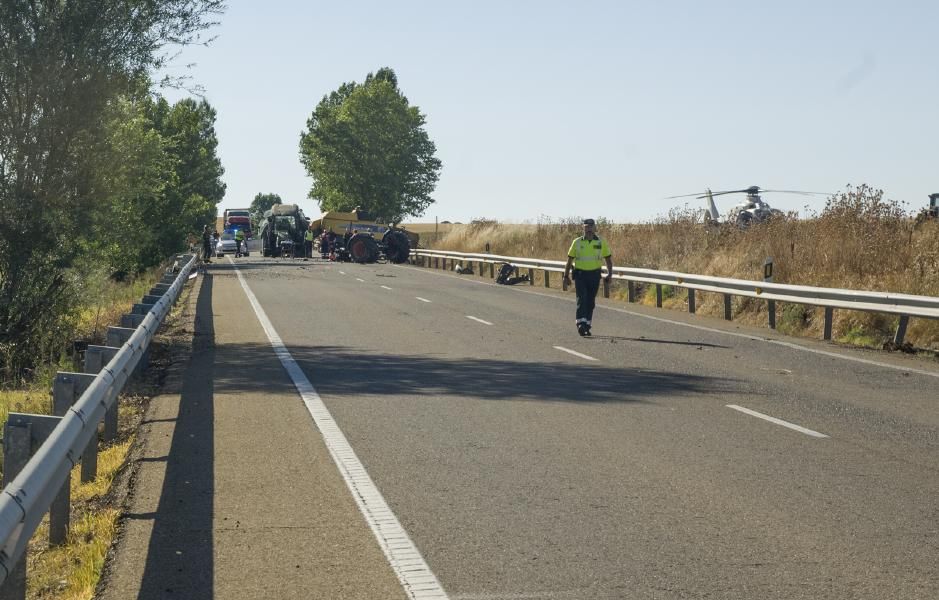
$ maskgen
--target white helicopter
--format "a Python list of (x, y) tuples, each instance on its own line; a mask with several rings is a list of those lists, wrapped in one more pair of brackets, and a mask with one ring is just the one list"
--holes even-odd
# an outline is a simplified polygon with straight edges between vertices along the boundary
[[(830, 195), (826, 193), (786, 190), (764, 190), (757, 186), (751, 186), (745, 189), (713, 192), (709, 189), (704, 192), (667, 197), (666, 199), (693, 197), (700, 199), (707, 199), (708, 207), (704, 214), (704, 224), (717, 224), (724, 223), (733, 224), (740, 228), (744, 229), (755, 223), (759, 223), (784, 215), (783, 211), (773, 208), (761, 198), (761, 193), (785, 193), (801, 195)], [(746, 193), (746, 198), (730, 209), (722, 220), (714, 200), (714, 196), (737, 193)]]

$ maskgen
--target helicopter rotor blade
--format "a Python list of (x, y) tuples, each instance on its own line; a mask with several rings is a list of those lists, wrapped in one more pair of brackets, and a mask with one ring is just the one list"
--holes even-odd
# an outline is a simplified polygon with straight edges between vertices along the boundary
[[(698, 192), (696, 193), (680, 195), (666, 197), (663, 199), (671, 199), (691, 197), (707, 197), (706, 196), (706, 192)], [(702, 196), (702, 194), (705, 194), (705, 196)]]
[[(732, 190), (724, 191), (712, 192), (712, 196), (716, 196), (737, 193), (746, 193), (750, 191), (749, 189), (744, 189), (740, 190)], [(702, 198), (707, 197), (706, 196), (699, 196)]]
[(788, 190), (762, 190), (761, 188), (760, 192), (783, 193), (795, 194), (800, 195), (825, 195), (823, 196), (831, 195), (831, 193), (825, 192), (812, 192), (808, 191)]

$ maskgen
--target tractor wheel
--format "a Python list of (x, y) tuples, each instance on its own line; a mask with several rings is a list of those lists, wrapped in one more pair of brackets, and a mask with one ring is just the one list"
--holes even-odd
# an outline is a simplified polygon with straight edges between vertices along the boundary
[(392, 263), (399, 264), (407, 261), (410, 253), (410, 242), (406, 234), (400, 231), (394, 230), (390, 230), (384, 235), (383, 240), (386, 256)]
[(364, 233), (357, 233), (351, 237), (347, 245), (352, 261), (358, 263), (370, 263), (374, 262), (378, 259), (379, 251), (377, 243), (371, 235)]

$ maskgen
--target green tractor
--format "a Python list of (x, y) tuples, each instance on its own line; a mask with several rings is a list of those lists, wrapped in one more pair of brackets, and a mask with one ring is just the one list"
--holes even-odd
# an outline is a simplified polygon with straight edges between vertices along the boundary
[(297, 257), (303, 255), (304, 245), (304, 234), (308, 227), (309, 221), (297, 204), (275, 204), (272, 208), (264, 213), (259, 230), (259, 237), (261, 241), (262, 255), (266, 257)]

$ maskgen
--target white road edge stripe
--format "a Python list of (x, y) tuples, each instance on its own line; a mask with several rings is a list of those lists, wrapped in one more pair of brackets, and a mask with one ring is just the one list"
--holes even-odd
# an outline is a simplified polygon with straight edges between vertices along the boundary
[(384, 285), (381, 285), (380, 287), (387, 290), (392, 290), (392, 288)]
[(239, 269), (235, 267), (236, 274), (275, 352), (294, 384), (322, 435), (333, 459), (344, 479), (352, 495), (409, 598), (416, 600), (448, 600), (447, 594), (389, 507), (315, 389), (287, 349), (251, 290)]
[(466, 315), (466, 318), (470, 319), (483, 324), (492, 326), (494, 324), (492, 323), (476, 317), (474, 316)]
[(575, 351), (564, 347), (558, 346), (552, 346), (556, 349), (587, 360), (593, 361), (597, 361), (598, 359)]
[(741, 412), (770, 422), (785, 427), (789, 428), (807, 435), (818, 438), (828, 438), (829, 436), (774, 417), (769, 416), (738, 405), (725, 405), (727, 407)]
[(417, 300), (427, 303), (431, 303), (431, 300), (426, 299), (421, 297), (416, 297)]

